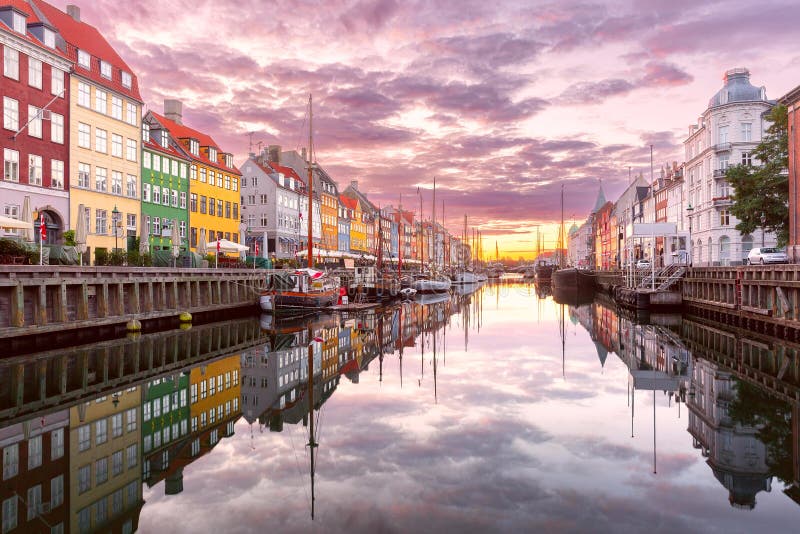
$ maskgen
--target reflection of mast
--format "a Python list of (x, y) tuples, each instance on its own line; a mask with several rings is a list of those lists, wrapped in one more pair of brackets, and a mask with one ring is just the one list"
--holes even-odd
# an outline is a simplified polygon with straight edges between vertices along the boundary
[(562, 348), (562, 378), (566, 379), (565, 378), (565, 318), (564, 314), (565, 310), (565, 304), (560, 304), (561, 311), (559, 323), (559, 331), (561, 340)]
[(311, 489), (311, 518), (314, 519), (315, 511), (315, 458), (314, 451), (318, 444), (315, 439), (314, 410), (313, 377), (314, 344), (315, 340), (312, 332), (311, 323), (309, 322), (308, 332), (309, 336), (308, 359), (308, 387), (309, 409), (309, 419), (310, 423), (308, 448), (310, 448), (310, 467)]
[(436, 340), (437, 339), (436, 332), (436, 325), (434, 325), (433, 336), (433, 365), (434, 387), (435, 403), (438, 404), (437, 387), (437, 354), (436, 349), (437, 351)]
[(400, 348), (399, 355), (400, 377), (400, 384), (402, 390), (403, 382), (403, 374), (402, 370), (403, 354), (404, 342), (405, 342), (403, 326), (403, 312), (405, 306), (401, 304), (399, 311), (399, 326)]

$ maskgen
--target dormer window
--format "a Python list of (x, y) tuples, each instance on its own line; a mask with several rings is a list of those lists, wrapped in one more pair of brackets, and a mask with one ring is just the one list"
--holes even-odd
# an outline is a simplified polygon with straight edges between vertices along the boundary
[(132, 85), (132, 77), (130, 73), (123, 71), (121, 73), (121, 77), (122, 85), (126, 88), (130, 89)]
[(217, 149), (212, 147), (209, 147), (209, 160), (216, 162), (217, 160)]
[(100, 68), (101, 76), (107, 79), (111, 79), (112, 75), (112, 70), (111, 66), (108, 62), (100, 60)]
[(199, 144), (198, 140), (194, 139), (190, 139), (189, 143), (189, 147), (190, 153), (196, 156), (199, 155)]
[(43, 32), (43, 41), (45, 45), (50, 48), (55, 48), (55, 33), (51, 30), (45, 28)]
[(13, 25), (13, 29), (17, 32), (22, 34), (26, 34), (26, 27), (25, 16), (20, 13), (14, 12), (12, 10)]
[(233, 159), (231, 154), (225, 154), (225, 163), (226, 167), (232, 168), (233, 166)]
[(150, 141), (150, 127), (148, 123), (143, 123), (142, 126), (142, 139), (145, 143)]
[(82, 67), (86, 69), (90, 69), (90, 54), (83, 50), (78, 50), (78, 64)]
[(166, 130), (162, 130), (161, 133), (161, 146), (164, 148), (169, 148), (169, 140), (168, 133)]

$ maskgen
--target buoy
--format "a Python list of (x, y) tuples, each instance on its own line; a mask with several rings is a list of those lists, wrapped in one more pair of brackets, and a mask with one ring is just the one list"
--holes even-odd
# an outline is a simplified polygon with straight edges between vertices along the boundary
[(188, 323), (192, 322), (192, 315), (188, 312), (182, 312), (179, 317), (180, 322), (183, 323)]
[(192, 328), (192, 324), (187, 322), (183, 322), (179, 325), (179, 329), (184, 330), (188, 330)]
[(133, 319), (127, 322), (126, 327), (127, 331), (132, 332), (136, 332), (141, 331), (142, 326), (141, 325), (140, 321), (136, 320), (137, 319)]
[(130, 331), (126, 333), (126, 338), (132, 340), (137, 340), (141, 338), (141, 332), (137, 331), (133, 332), (134, 331)]

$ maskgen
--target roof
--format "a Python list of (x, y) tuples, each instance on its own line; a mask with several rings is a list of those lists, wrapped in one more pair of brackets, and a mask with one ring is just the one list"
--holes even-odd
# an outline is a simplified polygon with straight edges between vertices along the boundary
[(766, 93), (763, 87), (755, 87), (750, 82), (750, 73), (748, 69), (744, 68), (737, 68), (726, 71), (724, 78), (725, 84), (709, 101), (709, 108), (736, 102), (741, 102), (760, 101), (767, 102)]
[(27, 15), (26, 22), (26, 31), (25, 36), (16, 32), (10, 27), (7, 26), (0, 20), (0, 29), (5, 28), (13, 35), (19, 38), (34, 44), (52, 54), (65, 59), (69, 59), (61, 50), (50, 48), (34, 36), (31, 32), (27, 30), (27, 25), (36, 24), (42, 24), (48, 27), (52, 28), (52, 26), (41, 20), (35, 10), (24, 0), (0, 0), (0, 9), (10, 7), (15, 9)]
[[(84, 22), (75, 20), (71, 16), (51, 5), (41, 0), (30, 0), (31, 4), (38, 10), (43, 20), (53, 26), (67, 43), (65, 54), (72, 61), (76, 63), (74, 72), (79, 75), (84, 75), (99, 84), (138, 101), (143, 102), (139, 92), (137, 76), (96, 28)], [(92, 56), (91, 69), (87, 71), (81, 67), (77, 66), (77, 53), (78, 49), (86, 51)], [(99, 60), (103, 60), (112, 65), (112, 79), (101, 77)], [(127, 88), (122, 85), (120, 69), (132, 75), (131, 88)]]
[[(189, 127), (171, 120), (153, 111), (148, 112), (165, 128), (166, 128), (175, 139), (197, 139), (201, 147), (212, 147), (221, 151), (221, 153), (225, 153), (213, 139), (211, 136)], [(216, 161), (212, 161), (205, 155), (201, 153), (197, 155), (186, 152), (191, 159), (227, 172), (242, 175), (236, 166), (228, 167)]]
[(166, 154), (172, 157), (182, 159), (180, 160), (189, 161), (190, 159), (182, 152), (177, 151), (171, 144), (168, 148), (164, 148), (161, 144), (156, 142), (151, 138), (147, 141), (142, 141), (142, 148), (154, 151), (161, 152), (162, 154)]
[(305, 186), (305, 183), (294, 169), (290, 167), (284, 166), (274, 162), (268, 162), (269, 166), (275, 170), (272, 172), (278, 172), (290, 177), (298, 181)]
[(353, 198), (343, 195), (339, 195), (340, 200), (345, 207), (349, 209), (356, 210), (358, 205), (357, 199)]
[(592, 213), (598, 212), (605, 204), (607, 202), (604, 193), (601, 182), (599, 188), (597, 198), (593, 210), (592, 208)]

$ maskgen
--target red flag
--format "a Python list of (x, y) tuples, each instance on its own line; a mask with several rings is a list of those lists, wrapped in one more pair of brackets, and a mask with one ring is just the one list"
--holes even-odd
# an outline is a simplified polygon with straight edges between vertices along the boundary
[(41, 240), (44, 241), (46, 240), (47, 236), (44, 214), (40, 215), (40, 230)]
[(221, 247), (219, 239), (218, 238), (216, 245), (217, 254), (221, 253), (220, 252)]
[(258, 256), (259, 252), (259, 247), (258, 242), (255, 242), (255, 256)]

